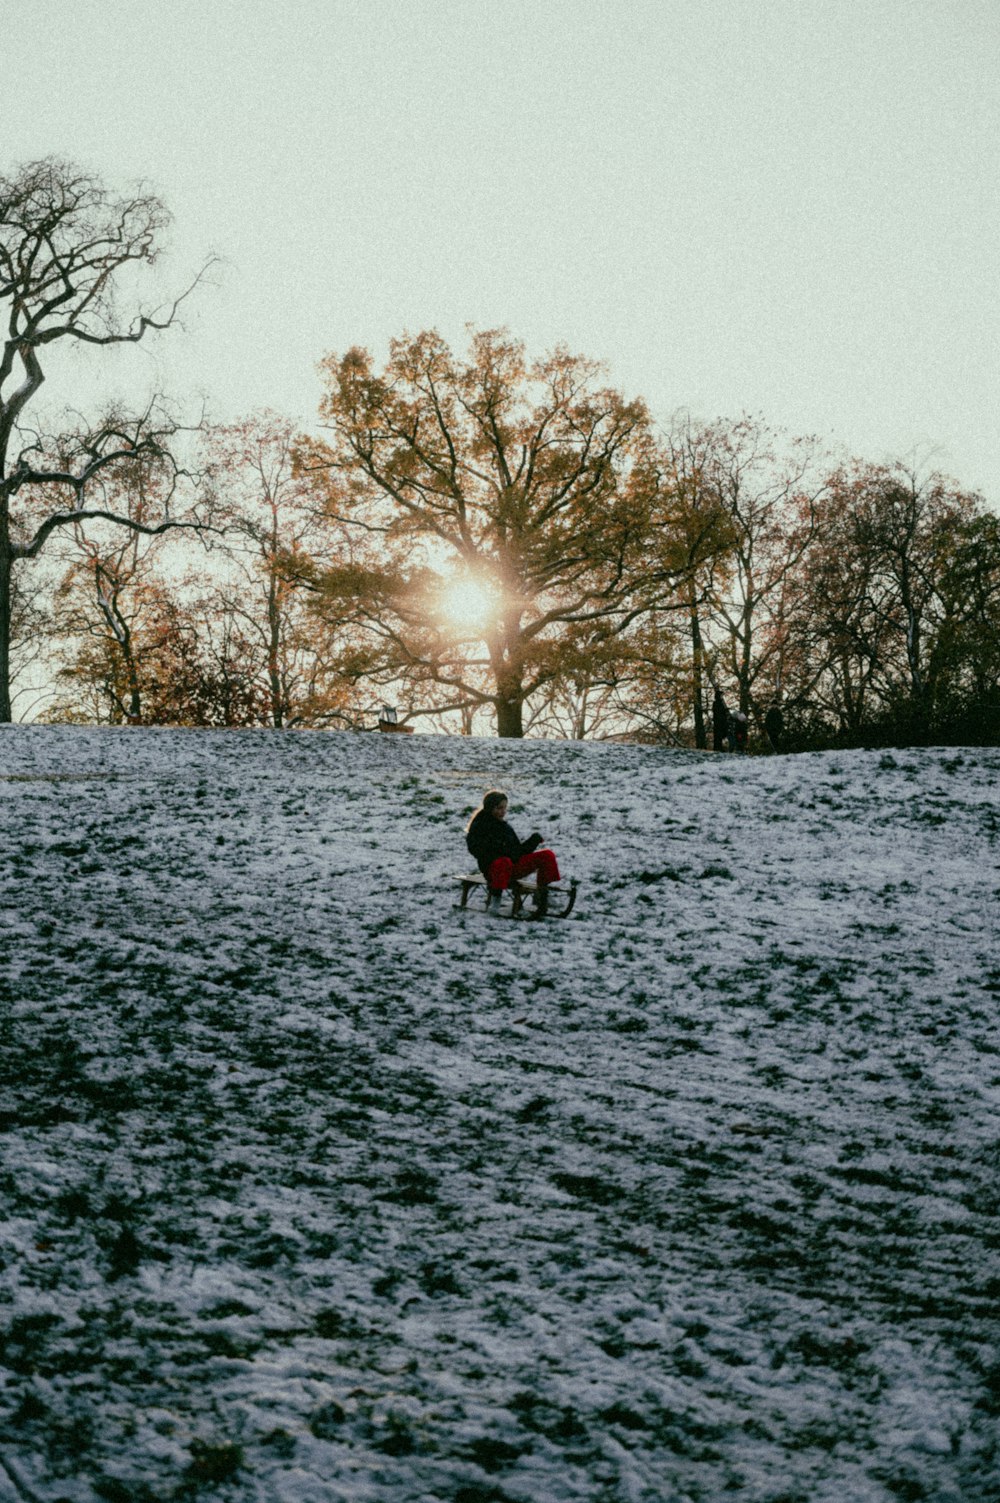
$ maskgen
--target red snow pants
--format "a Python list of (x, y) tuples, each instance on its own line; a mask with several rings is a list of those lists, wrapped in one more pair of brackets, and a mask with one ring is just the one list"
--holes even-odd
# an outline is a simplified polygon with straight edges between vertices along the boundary
[(490, 864), (487, 875), (488, 885), (491, 891), (504, 891), (509, 887), (512, 879), (522, 879), (536, 871), (538, 885), (543, 886), (559, 880), (560, 874), (554, 852), (546, 847), (520, 857), (513, 861), (507, 857), (499, 857)]

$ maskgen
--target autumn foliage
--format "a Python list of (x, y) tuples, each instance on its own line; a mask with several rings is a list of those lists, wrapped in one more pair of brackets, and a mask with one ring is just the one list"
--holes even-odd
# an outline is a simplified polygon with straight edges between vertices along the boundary
[(707, 748), (716, 690), (748, 718), (753, 745), (784, 748), (888, 740), (1000, 740), (1000, 521), (981, 498), (918, 466), (832, 459), (813, 439), (791, 439), (755, 416), (701, 424), (685, 414), (658, 425), (642, 400), (614, 389), (600, 363), (561, 347), (534, 357), (504, 329), (472, 330), (461, 354), (433, 330), (394, 339), (383, 364), (361, 347), (324, 360), (318, 427), (305, 434), (274, 412), (188, 431), (158, 399), (73, 420), (47, 434), (27, 420), (53, 341), (81, 348), (133, 343), (172, 326), (181, 300), (153, 309), (140, 302), (135, 274), (155, 262), (168, 215), (159, 200), (142, 192), (117, 197), (95, 178), (50, 160), (0, 180), (0, 294), (8, 330), (0, 347), (0, 721), (22, 702), (44, 718), (128, 724), (359, 728), (373, 725), (383, 701), (396, 705), (402, 721), (450, 732), (586, 737), (623, 735)]

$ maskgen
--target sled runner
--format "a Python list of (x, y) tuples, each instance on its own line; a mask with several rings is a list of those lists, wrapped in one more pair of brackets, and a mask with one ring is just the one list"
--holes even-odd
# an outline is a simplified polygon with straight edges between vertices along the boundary
[[(567, 917), (575, 904), (578, 882), (576, 878), (549, 884), (547, 890), (549, 897), (547, 916), (561, 918)], [(530, 909), (525, 909), (525, 900), (534, 896), (537, 890), (536, 883), (514, 880), (508, 890), (512, 900), (512, 909), (504, 909), (501, 916), (516, 918), (530, 916)], [(461, 885), (461, 896), (457, 907), (464, 909), (468, 908), (470, 895), (477, 890), (483, 894), (484, 908), (489, 896), (486, 881), (483, 875), (477, 872), (456, 875), (454, 879)]]

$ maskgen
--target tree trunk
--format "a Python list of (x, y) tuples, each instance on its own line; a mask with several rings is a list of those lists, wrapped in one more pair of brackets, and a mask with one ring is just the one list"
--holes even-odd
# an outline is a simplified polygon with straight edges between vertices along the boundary
[(513, 613), (504, 620), (502, 630), (489, 645), (490, 656), (496, 691), (494, 702), (496, 709), (498, 738), (523, 739), (524, 672), (521, 648), (519, 614)]
[(279, 658), (281, 638), (281, 617), (277, 597), (276, 581), (272, 575), (268, 598), (268, 672), (273, 726), (277, 729), (283, 728), (284, 718), (284, 697), (279, 666)]
[(911, 696), (915, 704), (922, 705), (926, 697), (924, 677), (922, 667), (921, 619), (919, 612), (909, 603), (906, 608), (907, 623), (906, 634), (906, 650), (910, 681)]
[(498, 695), (495, 701), (497, 717), (497, 735), (501, 738), (523, 738), (523, 699), (519, 696), (510, 698)]
[(705, 722), (703, 698), (704, 663), (704, 650), (697, 605), (692, 601), (690, 608), (690, 621), (692, 648), (693, 692), (693, 703), (696, 749), (707, 749), (708, 742)]
[(855, 695), (849, 660), (845, 651), (841, 656), (841, 673), (842, 717), (847, 728), (853, 732), (857, 728), (858, 716), (855, 701)]
[(129, 638), (126, 654), (126, 665), (130, 699), (128, 718), (129, 724), (141, 724), (142, 716), (141, 693), (137, 667), (134, 656), (131, 650), (131, 639)]
[(747, 600), (743, 616), (743, 631), (739, 664), (738, 668), (739, 708), (741, 712), (749, 717), (750, 711), (750, 688), (752, 661), (752, 620), (755, 602), (748, 586)]
[(10, 667), (12, 596), (11, 581), (12, 559), (7, 536), (0, 537), (0, 724), (10, 723), (12, 719), (10, 684)]
[(574, 724), (573, 731), (575, 740), (585, 740), (587, 730), (588, 692), (586, 688), (581, 693), (578, 708), (574, 717)]

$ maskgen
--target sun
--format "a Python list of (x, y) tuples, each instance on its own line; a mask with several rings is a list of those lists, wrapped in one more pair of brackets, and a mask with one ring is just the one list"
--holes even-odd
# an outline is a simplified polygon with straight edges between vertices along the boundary
[(487, 582), (468, 576), (460, 576), (446, 584), (440, 598), (440, 614), (449, 625), (459, 628), (481, 628), (486, 626), (496, 614), (499, 599), (497, 591)]

